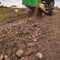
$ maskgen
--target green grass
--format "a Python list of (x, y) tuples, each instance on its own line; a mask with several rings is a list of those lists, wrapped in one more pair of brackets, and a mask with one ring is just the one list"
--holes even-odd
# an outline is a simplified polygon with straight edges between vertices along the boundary
[[(2, 22), (8, 19), (18, 16), (23, 14), (24, 9), (16, 8), (0, 8), (0, 22)], [(18, 9), (18, 12), (15, 12), (15, 9)]]

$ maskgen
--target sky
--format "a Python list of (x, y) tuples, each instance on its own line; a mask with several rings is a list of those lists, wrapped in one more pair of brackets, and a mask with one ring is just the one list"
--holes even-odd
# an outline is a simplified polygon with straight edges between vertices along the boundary
[[(12, 5), (15, 5), (20, 8), (24, 7), (26, 6), (22, 5), (22, 0), (0, 0), (1, 4), (0, 5), (3, 5), (9, 7)], [(55, 6), (60, 8), (60, 0), (55, 0)]]

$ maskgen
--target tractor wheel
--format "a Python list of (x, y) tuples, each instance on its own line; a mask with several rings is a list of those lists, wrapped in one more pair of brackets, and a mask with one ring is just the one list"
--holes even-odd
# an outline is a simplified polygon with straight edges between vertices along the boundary
[(51, 10), (53, 9), (49, 10), (48, 15), (51, 15), (49, 16), (53, 15), (53, 10)]
[(53, 15), (54, 3), (55, 2), (50, 2), (48, 9), (48, 13), (49, 15)]
[(28, 13), (28, 17), (34, 16), (36, 8), (34, 7), (27, 6), (30, 10)]
[(39, 8), (37, 10), (37, 17), (39, 17), (37, 18), (42, 17), (43, 10)]

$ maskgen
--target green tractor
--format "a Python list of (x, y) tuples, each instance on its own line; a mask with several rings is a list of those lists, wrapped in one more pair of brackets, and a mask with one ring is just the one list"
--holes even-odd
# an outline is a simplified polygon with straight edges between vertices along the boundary
[[(23, 0), (23, 4), (29, 8), (30, 8), (31, 12), (31, 13), (35, 13), (33, 12), (37, 9), (38, 10), (38, 14), (42, 14), (43, 11), (45, 14), (52, 15), (53, 14), (54, 4), (54, 0)], [(43, 6), (41, 7), (40, 9), (39, 4)]]

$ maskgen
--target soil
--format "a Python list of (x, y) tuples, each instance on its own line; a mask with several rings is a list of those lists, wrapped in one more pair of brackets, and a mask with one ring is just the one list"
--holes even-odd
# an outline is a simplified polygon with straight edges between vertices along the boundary
[[(31, 19), (28, 18), (24, 15), (13, 18), (12, 21), (6, 22), (2, 24), (0, 24), (0, 53), (4, 55), (6, 55), (11, 59), (9, 60), (40, 60), (40, 59), (37, 58), (36, 55), (37, 53), (41, 53), (43, 57), (42, 58), (41, 60), (54, 60), (60, 60), (60, 11), (55, 9), (54, 12), (55, 13), (51, 16), (45, 16), (42, 18), (37, 19), (36, 17), (31, 17)], [(16, 52), (20, 49), (22, 49), (24, 52), (23, 57), (22, 55), (19, 59), (16, 55)]]

